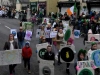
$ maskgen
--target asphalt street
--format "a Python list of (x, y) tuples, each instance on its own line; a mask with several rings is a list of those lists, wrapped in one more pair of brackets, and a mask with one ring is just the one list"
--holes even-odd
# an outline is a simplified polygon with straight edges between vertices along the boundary
[[(4, 43), (8, 40), (8, 36), (10, 32), (10, 29), (18, 29), (19, 27), (19, 23), (21, 22), (15, 19), (4, 19), (0, 18), (0, 51), (3, 50)], [(30, 75), (39, 75), (39, 66), (37, 62), (37, 57), (35, 52), (36, 48), (36, 44), (38, 43), (38, 39), (36, 38), (35, 37), (35, 33), (33, 35), (33, 37), (31, 41), (31, 47), (33, 51), (33, 54), (31, 58), (31, 71), (32, 73)], [(66, 68), (66, 64), (62, 63), (64, 64), (61, 64), (59, 67), (56, 63), (55, 68), (55, 75), (66, 75), (65, 68)], [(27, 70), (25, 70), (23, 66), (23, 61), (22, 63), (17, 65), (16, 70), (15, 68), (16, 72), (15, 75), (29, 75), (27, 72)], [(81, 38), (77, 39), (75, 39), (74, 43), (76, 48), (75, 48), (78, 53), (79, 50), (80, 49), (84, 48), (83, 41), (83, 39)], [(9, 75), (9, 71), (8, 66), (0, 66), (0, 75)], [(70, 72), (73, 74), (71, 75), (75, 75), (74, 66), (73, 62), (70, 67)], [(37, 27), (36, 25), (34, 28), (34, 32), (35, 32), (36, 31)]]

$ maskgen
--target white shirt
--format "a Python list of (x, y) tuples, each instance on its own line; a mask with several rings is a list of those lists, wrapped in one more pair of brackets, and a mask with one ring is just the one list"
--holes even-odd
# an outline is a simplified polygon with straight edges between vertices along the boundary
[(88, 59), (88, 60), (92, 60), (92, 57), (91, 59), (92, 53), (95, 51), (90, 49), (87, 53)]
[(10, 41), (10, 50), (14, 50), (13, 41)]

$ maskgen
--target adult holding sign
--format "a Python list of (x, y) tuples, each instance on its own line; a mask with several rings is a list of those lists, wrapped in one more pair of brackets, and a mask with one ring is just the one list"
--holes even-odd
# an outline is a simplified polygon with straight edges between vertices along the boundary
[[(17, 43), (14, 39), (14, 38), (13, 34), (11, 34), (9, 35), (9, 39), (6, 43), (5, 41), (4, 50), (11, 50), (18, 49), (18, 47)], [(9, 64), (9, 67), (10, 75), (14, 74), (12, 73), (15, 72), (15, 70), (16, 64)]]

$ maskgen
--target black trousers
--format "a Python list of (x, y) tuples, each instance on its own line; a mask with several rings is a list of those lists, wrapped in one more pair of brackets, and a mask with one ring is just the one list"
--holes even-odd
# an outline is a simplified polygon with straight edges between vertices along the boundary
[(28, 70), (30, 70), (30, 58), (23, 58), (24, 62), (24, 65), (25, 69), (27, 65), (28, 66)]
[(12, 74), (14, 70), (17, 65), (18, 64), (13, 64), (9, 65), (9, 70), (10, 74)]

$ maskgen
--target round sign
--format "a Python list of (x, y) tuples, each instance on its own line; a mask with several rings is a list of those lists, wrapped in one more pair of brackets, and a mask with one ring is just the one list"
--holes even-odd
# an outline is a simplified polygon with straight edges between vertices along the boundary
[(43, 71), (43, 75), (51, 75), (51, 71), (49, 67), (46, 66), (44, 67), (42, 73)]
[(100, 50), (96, 50), (98, 51), (94, 51), (92, 54), (92, 59), (93, 59), (96, 66), (99, 67), (100, 67)]
[(93, 73), (88, 69), (84, 69), (81, 71), (80, 72), (78, 75), (93, 75)]
[(68, 47), (66, 47), (62, 49), (61, 52), (61, 57), (63, 61), (68, 62), (69, 62), (73, 61), (74, 57), (74, 53), (72, 49)]
[(40, 49), (38, 53), (40, 54), (38, 54), (41, 59), (44, 59), (44, 55), (47, 50), (48, 49), (43, 48), (41, 49)]
[(16, 31), (12, 31), (12, 33), (15, 37), (16, 35)]
[(74, 33), (75, 36), (78, 36), (79, 34), (78, 30), (77, 32), (76, 30)]

